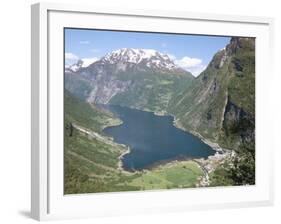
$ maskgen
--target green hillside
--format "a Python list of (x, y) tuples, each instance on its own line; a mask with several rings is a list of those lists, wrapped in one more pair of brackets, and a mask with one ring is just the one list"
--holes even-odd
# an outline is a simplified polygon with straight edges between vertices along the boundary
[(174, 96), (187, 88), (191, 83), (194, 78), (190, 73), (179, 74), (145, 73), (139, 73), (135, 74), (131, 73), (121, 73), (118, 78), (124, 80), (130, 80), (131, 84), (127, 91), (118, 94), (113, 97), (110, 101), (111, 104), (115, 104), (130, 107), (137, 108), (143, 110), (158, 112), (163, 112), (167, 110), (168, 105), (170, 101)]
[[(110, 189), (115, 189), (113, 184), (104, 184), (105, 180), (113, 181), (119, 174), (118, 168), (119, 156), (126, 151), (126, 147), (116, 144), (114, 144), (111, 139), (102, 135), (102, 128), (108, 125), (120, 124), (120, 120), (114, 118), (112, 114), (97, 108), (74, 97), (65, 89), (65, 124), (64, 143), (65, 187), (65, 194), (73, 193), (94, 192), (110, 191)], [(117, 189), (122, 191), (122, 187), (118, 187)]]
[[(64, 194), (85, 193), (107, 192), (130, 191), (152, 189), (160, 189), (188, 187), (195, 187), (203, 173), (200, 167), (192, 161), (184, 161), (165, 165), (141, 172), (126, 172), (120, 166), (120, 156), (127, 151), (127, 147), (116, 143), (109, 137), (103, 135), (102, 130), (105, 127), (120, 124), (120, 120), (114, 117), (109, 113), (85, 102), (75, 97), (65, 89), (65, 111), (64, 146)], [(178, 179), (173, 176), (175, 173), (183, 178)]]
[[(246, 184), (254, 184), (255, 172), (254, 167), (255, 153), (255, 60), (255, 38), (232, 38), (230, 43), (226, 47), (215, 55), (205, 71), (200, 74), (193, 83), (191, 87), (171, 100), (168, 111), (176, 116), (178, 125), (189, 131), (197, 132), (205, 138), (218, 143), (223, 147), (236, 150), (238, 160), (220, 167), (221, 170), (227, 170), (226, 174), (233, 173), (227, 178), (232, 180), (227, 183), (232, 183), (235, 185)], [(245, 178), (238, 179), (235, 175), (240, 175)], [(216, 185), (216, 179), (214, 179), (212, 184)], [(235, 169), (228, 167), (232, 164)], [(250, 166), (245, 168), (245, 164)], [(240, 171), (245, 173), (241, 175)]]

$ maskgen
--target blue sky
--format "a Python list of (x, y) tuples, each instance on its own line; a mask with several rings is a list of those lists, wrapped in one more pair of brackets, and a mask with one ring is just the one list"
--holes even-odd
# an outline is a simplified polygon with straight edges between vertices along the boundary
[(162, 53), (168, 54), (178, 65), (191, 72), (196, 76), (206, 67), (216, 52), (226, 46), (230, 42), (230, 37), (207, 36), (199, 35), (182, 35), (155, 33), (127, 32), (80, 29), (65, 29), (65, 44), (66, 64), (76, 63), (77, 59), (82, 59), (89, 64), (110, 52), (122, 48), (135, 48), (154, 49)]

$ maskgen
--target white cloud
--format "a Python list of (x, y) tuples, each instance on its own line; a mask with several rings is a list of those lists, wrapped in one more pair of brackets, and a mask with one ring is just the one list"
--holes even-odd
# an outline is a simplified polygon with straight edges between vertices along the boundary
[[(77, 62), (80, 58), (76, 55), (70, 52), (66, 52), (65, 55), (65, 66), (68, 67), (72, 65), (77, 63)], [(92, 57), (90, 58), (84, 58), (80, 59), (83, 61), (82, 67), (86, 67), (98, 60), (100, 59), (97, 57)]]
[(68, 65), (72, 65), (76, 63), (79, 59), (80, 58), (76, 55), (70, 52), (66, 52), (65, 55), (65, 64)]
[(185, 56), (180, 59), (176, 59), (174, 56), (175, 65), (176, 64), (180, 67), (190, 72), (196, 77), (206, 68), (206, 65), (204, 65), (202, 59), (189, 57), (187, 56)]
[(65, 59), (70, 60), (78, 60), (79, 58), (79, 57), (72, 53), (68, 52), (66, 52), (65, 55)]
[(202, 60), (197, 58), (191, 58), (187, 56), (184, 57), (179, 60), (176, 60), (176, 63), (183, 68), (188, 69), (188, 68), (192, 68), (196, 67), (202, 63)]
[(81, 44), (90, 44), (90, 41), (84, 40), (79, 42)]
[(205, 70), (207, 66), (202, 64), (196, 67), (190, 68), (188, 71), (192, 73), (193, 76), (198, 77), (196, 76), (200, 75), (201, 72)]
[(94, 58), (83, 58), (82, 60), (83, 62), (82, 67), (87, 67), (91, 64), (100, 59), (96, 57), (92, 57)]

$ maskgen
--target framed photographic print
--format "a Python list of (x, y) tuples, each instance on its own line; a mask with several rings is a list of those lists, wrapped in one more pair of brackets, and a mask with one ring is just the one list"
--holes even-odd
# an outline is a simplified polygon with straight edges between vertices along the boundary
[(233, 16), (178, 12), (97, 9), (93, 7), (41, 3), (32, 5), (32, 217), (40, 220), (64, 218), (91, 217), (212, 208), (270, 205), (273, 199), (272, 182), (272, 149), (269, 131), (270, 111), (267, 105), (267, 91), (270, 87), (273, 19), (239, 16)]

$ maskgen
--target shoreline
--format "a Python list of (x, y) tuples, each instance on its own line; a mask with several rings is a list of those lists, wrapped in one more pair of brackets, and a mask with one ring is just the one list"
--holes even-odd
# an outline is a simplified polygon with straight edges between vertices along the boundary
[(191, 134), (197, 137), (206, 144), (210, 146), (213, 150), (220, 153), (224, 153), (225, 151), (229, 151), (229, 149), (222, 148), (218, 143), (213, 142), (210, 140), (206, 138), (205, 138), (199, 133), (195, 131), (185, 129), (179, 122), (177, 118), (173, 114), (169, 114), (165, 111), (152, 111), (147, 109), (141, 110), (141, 109), (137, 108), (132, 108), (135, 109), (147, 112), (150, 112), (157, 116), (171, 116), (173, 119), (173, 125), (177, 128), (183, 130), (183, 131)]
[(127, 154), (131, 152), (129, 151), (131, 151), (129, 146), (126, 146), (127, 149), (118, 156), (119, 161), (118, 162), (118, 167), (117, 169), (122, 171), (125, 172), (130, 172), (126, 170), (125, 170), (123, 166), (122, 158)]
[(121, 124), (122, 126), (123, 122), (122, 120), (118, 118), (118, 122), (117, 120), (116, 123), (113, 123), (102, 126), (102, 132), (105, 134), (103, 131), (107, 128), (120, 126)]
[(174, 126), (197, 137), (206, 144), (210, 146), (215, 152), (215, 154), (211, 155), (206, 158), (207, 159), (203, 158), (192, 159), (202, 170), (204, 175), (200, 178), (196, 187), (205, 187), (210, 186), (210, 173), (214, 171), (219, 165), (224, 163), (225, 161), (233, 159), (234, 158), (236, 154), (234, 150), (227, 149), (223, 148), (217, 143), (215, 143), (205, 138), (199, 133), (195, 131), (190, 130), (186, 130), (173, 115), (174, 120), (173, 123)]
[(122, 158), (131, 151), (129, 146), (115, 142), (113, 137), (111, 136), (106, 135), (107, 134), (103, 131), (107, 128), (109, 128), (119, 126), (123, 124), (124, 123), (122, 120), (109, 110), (103, 107), (100, 107), (100, 109), (112, 115), (112, 118), (110, 118), (110, 121), (116, 120), (115, 124), (114, 122), (106, 124), (103, 127), (102, 125), (102, 130), (101, 130), (103, 134), (104, 134), (113, 142), (111, 143), (127, 149), (125, 150), (118, 156), (118, 160), (117, 169), (123, 172), (127, 172), (125, 173), (129, 172), (123, 168)]
[[(86, 129), (78, 125), (73, 123), (74, 128), (80, 132), (86, 135), (99, 140), (103, 142), (112, 146), (116, 146), (121, 147), (121, 153), (118, 157), (118, 160), (117, 169), (127, 173), (130, 172), (123, 168), (122, 160), (123, 156), (131, 152), (129, 146), (119, 143), (115, 142), (113, 137), (109, 136), (105, 136), (96, 132)], [(108, 127), (112, 127), (117, 125), (107, 126), (106, 124), (105, 128)], [(104, 129), (103, 127), (102, 132)], [(126, 147), (126, 151), (125, 149)]]
[[(169, 114), (165, 111), (150, 111), (146, 109), (141, 111), (150, 112), (157, 116), (171, 116), (173, 119), (172, 123), (175, 127), (193, 135), (199, 138), (203, 142), (211, 147), (215, 152), (214, 154), (209, 156), (206, 158), (181, 158), (183, 159), (176, 158), (168, 160), (163, 161), (159, 161), (141, 170), (126, 170), (123, 166), (122, 158), (127, 154), (128, 154), (132, 151), (129, 146), (122, 144), (116, 143), (112, 137), (111, 140), (116, 144), (126, 147), (126, 150), (118, 156), (118, 170), (125, 173), (130, 174), (142, 173), (144, 172), (151, 171), (158, 168), (174, 165), (183, 162), (192, 161), (196, 163), (202, 170), (204, 174), (199, 181), (198, 187), (205, 186), (209, 186), (209, 173), (213, 171), (217, 165), (232, 157), (233, 155), (233, 150), (226, 149), (221, 147), (218, 143), (213, 142), (210, 140), (205, 138), (199, 133), (195, 131), (185, 129), (179, 122), (177, 118), (173, 114)], [(108, 127), (112, 127), (122, 125), (123, 121), (119, 118), (116, 118), (120, 120), (120, 123), (111, 125), (111, 124), (104, 126), (103, 130)], [(135, 108), (131, 108), (139, 110), (141, 109)]]
[(206, 144), (208, 145), (215, 151), (223, 154), (224, 153), (230, 149), (227, 149), (223, 148), (217, 143), (213, 142), (210, 140), (206, 138), (205, 138), (199, 133), (195, 131), (191, 130), (186, 130), (179, 122), (177, 118), (176, 120), (174, 115), (172, 115), (174, 119), (173, 122), (173, 124), (175, 127), (180, 129), (197, 137)]

